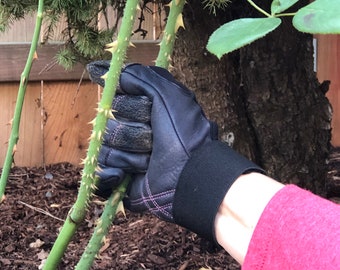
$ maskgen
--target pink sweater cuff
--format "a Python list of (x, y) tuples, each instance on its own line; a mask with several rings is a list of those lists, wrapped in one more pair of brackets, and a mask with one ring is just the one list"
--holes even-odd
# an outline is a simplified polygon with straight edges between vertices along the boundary
[(287, 185), (276, 194), (268, 204), (261, 216), (253, 234), (243, 266), (241, 270), (282, 270), (286, 269), (295, 270), (300, 270), (304, 269), (313, 270), (328, 269), (340, 269), (340, 206), (293, 185)]

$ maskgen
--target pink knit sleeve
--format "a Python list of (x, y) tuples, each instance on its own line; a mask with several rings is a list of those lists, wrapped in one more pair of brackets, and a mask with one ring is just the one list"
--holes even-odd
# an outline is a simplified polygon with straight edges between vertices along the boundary
[(287, 185), (274, 196), (265, 209), (254, 231), (242, 269), (243, 270), (283, 270), (287, 269), (292, 270), (318, 270), (322, 269), (333, 270), (340, 270), (340, 206), (293, 185)]

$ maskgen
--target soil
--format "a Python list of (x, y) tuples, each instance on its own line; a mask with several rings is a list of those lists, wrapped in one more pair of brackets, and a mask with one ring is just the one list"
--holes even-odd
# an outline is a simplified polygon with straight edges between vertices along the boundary
[[(6, 199), (0, 206), (1, 215), (0, 224), (0, 269), (39, 269), (52, 246), (67, 214), (76, 199), (81, 169), (65, 162), (41, 168), (32, 168), (14, 167), (8, 180), (6, 192)], [(164, 222), (147, 213), (143, 214), (132, 213), (126, 210), (126, 216), (119, 214), (110, 230), (105, 243), (91, 269), (171, 269), (184, 270), (193, 269), (197, 270), (210, 269), (218, 270), (223, 269), (235, 270), (240, 268), (239, 264), (235, 261), (225, 252), (211, 243), (200, 238), (196, 235), (176, 225)], [(74, 269), (93, 231), (95, 222), (101, 213), (103, 200), (96, 199), (90, 206), (86, 219), (77, 231), (60, 264), (58, 269)], [(337, 175), (340, 170), (340, 151), (337, 150), (331, 157), (329, 173), (330, 178), (339, 179)], [(339, 201), (336, 196), (340, 196), (331, 191), (332, 200)]]

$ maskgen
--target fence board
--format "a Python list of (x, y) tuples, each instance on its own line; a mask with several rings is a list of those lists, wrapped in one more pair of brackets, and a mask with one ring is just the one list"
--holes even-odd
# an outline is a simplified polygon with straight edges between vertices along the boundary
[(25, 18), (14, 22), (4, 33), (0, 33), (0, 42), (31, 42), (34, 30), (35, 23), (36, 19), (35, 15), (27, 15)]
[(51, 164), (66, 161), (75, 164), (79, 164), (81, 159), (85, 158), (89, 138), (92, 126), (87, 123), (95, 117), (98, 98), (98, 87), (90, 83), (83, 83), (77, 92), (78, 82), (69, 82), (65, 83), (59, 82), (44, 82), (44, 99), (44, 148), (45, 164)]
[(336, 146), (340, 146), (340, 35), (320, 35), (318, 36), (317, 73), (319, 81), (327, 80), (331, 80), (330, 88), (327, 94), (333, 109), (332, 130), (332, 145)]
[[(38, 164), (41, 165), (43, 160), (42, 147), (41, 112), (40, 92), (41, 88), (40, 83), (33, 83), (28, 86), (26, 93), (21, 119), (18, 145), (14, 160), (17, 165), (24, 166), (29, 166)], [(0, 126), (1, 130), (0, 135), (0, 160), (1, 168), (4, 161), (8, 146), (7, 142), (9, 138), (11, 130), (9, 123), (13, 117), (16, 99), (17, 97), (18, 84), (14, 83), (8, 83), (4, 84), (1, 84), (0, 91), (0, 108), (2, 108), (0, 116)]]
[[(53, 80), (55, 81), (60, 80), (64, 81), (69, 80), (80, 80), (84, 70), (84, 66), (80, 64), (76, 65), (75, 68), (69, 71), (64, 70), (61, 66), (55, 63), (54, 57), (62, 45), (55, 45), (46, 45), (42, 46), (37, 49), (38, 59), (33, 64), (30, 76), (30, 81), (43, 80)], [(0, 45), (0, 60), (1, 64), (0, 69), (0, 82), (16, 81), (20, 81), (20, 76), (24, 68), (29, 50), (29, 44), (14, 44), (8, 45)], [(155, 41), (147, 42), (138, 42), (134, 42), (136, 47), (130, 47), (127, 53), (127, 58), (126, 62), (136, 62), (148, 65), (153, 65), (158, 53), (159, 47)], [(85, 73), (85, 79), (87, 78), (87, 74)]]

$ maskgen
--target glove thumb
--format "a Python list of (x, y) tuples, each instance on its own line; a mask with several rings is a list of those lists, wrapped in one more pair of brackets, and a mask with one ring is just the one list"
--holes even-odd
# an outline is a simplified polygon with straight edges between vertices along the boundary
[(96, 185), (97, 189), (95, 192), (96, 195), (101, 196), (99, 197), (107, 198), (112, 194), (112, 190), (120, 184), (123, 180), (125, 175), (122, 169), (116, 168), (108, 167), (101, 165), (100, 170), (96, 173), (99, 178), (99, 180), (97, 184)]

